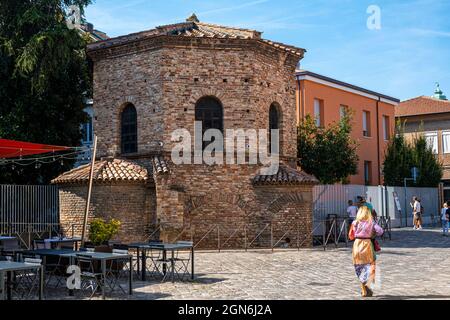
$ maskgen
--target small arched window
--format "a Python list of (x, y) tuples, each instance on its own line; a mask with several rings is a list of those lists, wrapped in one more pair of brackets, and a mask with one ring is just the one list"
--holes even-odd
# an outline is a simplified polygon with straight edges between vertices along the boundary
[[(202, 122), (202, 134), (204, 135), (205, 132), (210, 129), (215, 129), (220, 130), (223, 134), (223, 108), (221, 102), (217, 99), (213, 97), (204, 97), (197, 101), (195, 109), (195, 121)], [(204, 148), (212, 142), (206, 142), (203, 144), (203, 148)]]
[(131, 104), (127, 104), (123, 110), (121, 116), (121, 150), (122, 154), (137, 153), (138, 149), (137, 144), (137, 115), (136, 108)]
[(272, 104), (270, 107), (269, 114), (269, 150), (271, 154), (272, 152), (272, 130), (280, 130), (279, 134), (280, 140), (280, 145), (279, 149), (281, 152), (281, 117), (279, 108), (276, 104)]

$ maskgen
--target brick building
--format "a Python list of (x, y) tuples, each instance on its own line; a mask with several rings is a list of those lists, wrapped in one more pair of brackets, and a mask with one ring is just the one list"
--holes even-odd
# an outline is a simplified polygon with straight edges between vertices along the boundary
[(360, 160), (358, 166), (358, 174), (350, 177), (349, 183), (360, 185), (379, 185), (383, 183), (382, 172), (381, 168), (386, 150), (391, 136), (394, 132), (395, 124), (395, 107), (399, 104), (400, 100), (363, 88), (305, 70), (300, 70), (296, 73), (298, 82), (297, 119), (298, 124), (307, 114), (316, 119), (317, 126), (325, 126), (338, 122), (348, 112), (352, 112), (352, 137), (358, 144), (357, 152)]
[[(243, 247), (245, 239), (254, 240), (253, 246), (267, 246), (271, 240), (276, 242), (287, 234), (293, 242), (297, 240), (307, 246), (311, 246), (312, 212), (312, 189), (317, 180), (296, 168), (296, 144), (295, 69), (305, 50), (263, 39), (258, 31), (219, 26), (199, 22), (195, 15), (185, 22), (161, 27), (151, 30), (98, 42), (89, 46), (88, 53), (94, 64), (94, 127), (99, 139), (99, 155), (103, 160), (97, 164), (94, 193), (92, 216), (115, 216), (126, 225), (126, 235), (120, 234), (123, 241), (145, 240), (152, 234), (157, 234), (162, 240), (191, 239), (201, 241), (200, 247), (217, 247), (218, 232), (222, 240), (231, 237), (223, 247)], [(201, 121), (206, 128), (227, 129), (280, 129), (280, 167), (275, 175), (261, 175), (262, 165), (214, 165), (174, 164), (171, 159), (171, 152), (176, 142), (172, 141), (172, 132), (177, 129), (186, 129), (194, 136), (194, 121)], [(61, 222), (67, 231), (82, 212), (88, 167), (80, 167), (57, 178), (54, 182), (61, 186)], [(128, 167), (127, 172), (110, 169), (111, 165)], [(144, 170), (148, 172), (146, 179), (136, 179)], [(134, 221), (135, 213), (141, 217)], [(79, 176), (85, 179), (73, 179)], [(134, 208), (128, 208), (130, 202)]]
[(422, 96), (404, 101), (396, 108), (396, 118), (404, 123), (405, 137), (410, 141), (418, 134), (424, 134), (429, 145), (434, 151), (442, 163), (444, 168), (443, 183), (444, 187), (443, 198), (450, 201), (450, 102), (446, 97), (438, 85), (433, 96)]

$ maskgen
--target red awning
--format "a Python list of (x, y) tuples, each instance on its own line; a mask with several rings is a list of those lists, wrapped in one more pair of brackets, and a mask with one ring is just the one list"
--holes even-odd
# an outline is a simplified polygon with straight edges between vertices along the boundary
[(73, 148), (68, 147), (56, 146), (17, 141), (2, 139), (0, 139), (0, 159), (13, 158), (18, 158), (22, 156), (36, 155), (41, 154), (50, 153), (60, 151), (69, 150)]

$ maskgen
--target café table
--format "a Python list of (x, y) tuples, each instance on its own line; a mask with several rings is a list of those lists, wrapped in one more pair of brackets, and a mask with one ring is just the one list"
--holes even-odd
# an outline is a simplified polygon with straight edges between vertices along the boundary
[[(128, 260), (130, 264), (129, 277), (128, 286), (129, 284), (129, 295), (133, 295), (132, 280), (132, 260), (133, 256), (128, 254), (103, 253), (99, 252), (76, 251), (72, 250), (63, 250), (41, 249), (36, 250), (31, 250), (25, 251), (25, 254), (33, 255), (41, 257), (45, 266), (46, 257), (57, 257), (68, 258), (70, 262), (70, 265), (75, 265), (75, 260), (80, 256), (91, 258), (92, 260), (99, 261), (101, 264), (102, 277), (106, 280), (107, 268), (107, 262), (117, 260)], [(106, 296), (105, 287), (104, 285), (101, 286), (102, 292), (102, 297), (104, 300)], [(73, 291), (68, 291), (71, 293)]]
[(127, 246), (131, 249), (136, 249), (138, 260), (140, 257), (140, 270), (138, 264), (138, 272), (140, 271), (142, 281), (146, 281), (146, 265), (148, 256), (147, 255), (147, 251), (152, 250), (158, 251), (162, 251), (163, 256), (162, 259), (164, 261), (163, 268), (163, 272), (166, 276), (166, 269), (167, 253), (171, 251), (171, 273), (172, 283), (174, 280), (174, 264), (175, 252), (181, 250), (191, 250), (191, 279), (194, 280), (195, 279), (194, 270), (195, 265), (194, 260), (194, 245), (191, 243), (176, 243), (172, 244), (166, 243), (134, 243)]
[[(43, 296), (44, 276), (44, 270), (42, 265), (17, 262), (5, 261), (0, 261), (0, 282), (1, 296), (1, 300), (5, 300), (5, 292), (9, 301), (12, 299), (10, 282), (13, 277), (12, 274), (15, 272), (30, 270), (36, 270), (39, 274), (39, 300), (42, 300)], [(5, 284), (5, 274), (7, 275), (7, 280)]]
[(56, 249), (62, 244), (72, 244), (72, 245), (75, 249), (75, 251), (78, 251), (78, 244), (83, 240), (80, 238), (53, 238), (49, 239), (39, 240), (34, 241), (37, 243), (48, 244), (50, 248), (46, 248), (49, 249)]

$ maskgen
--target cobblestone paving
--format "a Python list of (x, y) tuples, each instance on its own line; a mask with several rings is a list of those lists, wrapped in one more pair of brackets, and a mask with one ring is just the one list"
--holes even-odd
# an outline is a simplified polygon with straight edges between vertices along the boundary
[[(215, 299), (275, 299), (360, 299), (358, 282), (351, 261), (351, 248), (331, 248), (327, 251), (317, 248), (298, 251), (292, 250), (272, 252), (268, 251), (241, 252), (197, 252), (196, 257), (196, 267), (197, 279), (193, 282), (181, 283), (135, 282), (135, 294), (132, 299), (143, 299), (147, 300), (158, 299), (199, 299), (204, 300)], [(438, 230), (430, 230), (414, 231), (410, 229), (393, 230), (392, 241), (381, 242), (382, 251), (378, 259), (378, 275), (374, 299), (450, 299), (450, 238), (443, 237)]]

